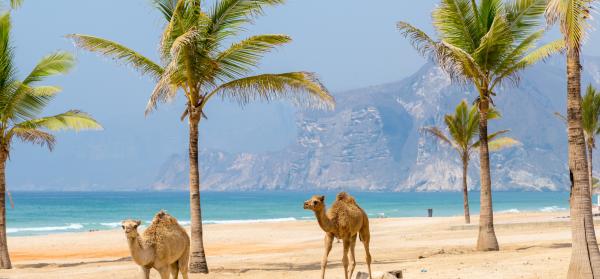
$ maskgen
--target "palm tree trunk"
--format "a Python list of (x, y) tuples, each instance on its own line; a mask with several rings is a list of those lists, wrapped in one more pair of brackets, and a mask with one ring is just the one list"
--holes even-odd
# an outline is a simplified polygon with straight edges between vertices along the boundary
[(8, 251), (6, 229), (6, 189), (5, 170), (6, 162), (8, 155), (6, 152), (0, 150), (0, 269), (9, 269), (12, 267)]
[(588, 165), (588, 179), (590, 194), (590, 202), (593, 210), (593, 144), (592, 139), (588, 139), (587, 144)]
[(494, 228), (493, 221), (492, 195), (491, 190), (491, 180), (489, 156), (487, 122), (487, 115), (489, 108), (488, 91), (482, 91), (484, 98), (482, 98), (479, 104), (480, 118), (479, 126), (480, 146), (480, 171), (481, 181), (480, 204), (479, 233), (477, 243), (477, 250), (482, 251), (498, 251), (499, 248)]
[(584, 135), (582, 127), (580, 74), (581, 70), (579, 52), (570, 48), (567, 52), (567, 75), (568, 79), (567, 100), (568, 142), (569, 169), (572, 180), (570, 215), (572, 224), (572, 253), (567, 278), (600, 278), (600, 252), (597, 245), (593, 223), (589, 185), (588, 167), (586, 155), (586, 148)]
[(464, 208), (465, 222), (466, 224), (470, 224), (470, 212), (469, 208), (468, 191), (467, 178), (468, 166), (468, 162), (469, 158), (468, 153), (462, 155), (463, 171), (463, 204)]
[(202, 222), (200, 200), (200, 184), (199, 171), (198, 148), (198, 128), (201, 115), (199, 112), (195, 112), (193, 108), (191, 108), (189, 116), (189, 142), (190, 178), (190, 206), (191, 228), (191, 250), (189, 268), (190, 273), (208, 273), (208, 269), (204, 250)]

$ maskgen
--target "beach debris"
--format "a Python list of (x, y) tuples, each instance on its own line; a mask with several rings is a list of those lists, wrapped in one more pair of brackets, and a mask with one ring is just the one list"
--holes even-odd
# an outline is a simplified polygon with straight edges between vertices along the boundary
[[(375, 279), (402, 279), (403, 277), (403, 271), (401, 270), (393, 270), (395, 271), (383, 272), (375, 272), (372, 274), (372, 278)], [(368, 279), (370, 278), (368, 273), (364, 272), (358, 272), (355, 278), (356, 279)]]
[(421, 269), (421, 272), (424, 273), (428, 272), (428, 270), (426, 269)]

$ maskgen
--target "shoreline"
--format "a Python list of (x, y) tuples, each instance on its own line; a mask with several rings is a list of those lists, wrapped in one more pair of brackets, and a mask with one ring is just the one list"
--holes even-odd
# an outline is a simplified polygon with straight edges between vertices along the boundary
[[(408, 217), (371, 219), (373, 272), (398, 269), (405, 270), (406, 278), (455, 278), (458, 273), (463, 278), (512, 278), (510, 274), (524, 278), (562, 278), (566, 271), (570, 254), (570, 229), (564, 212), (546, 213), (516, 213), (496, 214), (496, 229), (501, 247), (499, 252), (474, 252), (478, 215), (472, 215), (473, 224), (464, 226), (463, 216), (451, 217)], [(314, 278), (319, 274), (323, 245), (323, 233), (314, 219), (266, 223), (216, 224), (204, 227), (207, 258), (211, 273), (207, 276), (192, 275), (191, 278)], [(136, 278), (138, 268), (131, 260), (123, 232), (119, 229), (105, 231), (65, 233), (40, 236), (8, 236), (9, 248), (15, 269), (1, 272), (0, 277), (15, 278), (38, 278), (42, 274), (47, 278)], [(340, 278), (341, 243), (335, 243), (329, 259), (328, 278)], [(357, 246), (357, 271), (364, 271), (364, 251), (360, 242)]]
[[(43, 227), (7, 227), (7, 232), (9, 237), (44, 236), (59, 234), (78, 233), (102, 231), (110, 231), (120, 227), (120, 221), (112, 222), (82, 223), (69, 223), (60, 225)], [(218, 220), (207, 220), (203, 221), (203, 225), (208, 226), (216, 225), (239, 224), (253, 224), (274, 223), (285, 222), (312, 221), (317, 220), (313, 215), (304, 217), (284, 217), (276, 218), (254, 219)], [(494, 212), (494, 215), (513, 214), (557, 213), (569, 214), (569, 210), (555, 206), (548, 206), (537, 210), (523, 210), (515, 209), (501, 210)], [(427, 217), (425, 216), (398, 216), (388, 217), (380, 213), (372, 213), (368, 217), (373, 220), (378, 219), (418, 218)], [(457, 218), (463, 215), (448, 215), (434, 216), (431, 218)], [(84, 226), (91, 224), (104, 227), (82, 230)], [(186, 220), (179, 220), (180, 224), (185, 227), (190, 225), (190, 221)], [(151, 220), (143, 220), (142, 225), (149, 223)], [(476, 215), (479, 212), (471, 212)], [(434, 208), (434, 214), (436, 213)]]

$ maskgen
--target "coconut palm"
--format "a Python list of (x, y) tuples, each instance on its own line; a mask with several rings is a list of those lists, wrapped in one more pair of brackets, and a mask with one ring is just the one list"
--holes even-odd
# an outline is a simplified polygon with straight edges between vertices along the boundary
[[(596, 147), (595, 142), (595, 136), (600, 133), (600, 94), (590, 83), (586, 89), (586, 93), (582, 99), (581, 107), (582, 117), (582, 124), (587, 151), (588, 169), (588, 180), (590, 184), (590, 193), (593, 193), (593, 189), (594, 181), (592, 177), (593, 173), (593, 151)], [(554, 114), (556, 115), (567, 124), (568, 118), (557, 112)]]
[(441, 0), (441, 4), (433, 11), (433, 23), (439, 39), (435, 40), (423, 31), (405, 22), (399, 22), (398, 27), (405, 37), (409, 38), (416, 49), (423, 55), (435, 61), (455, 82), (474, 85), (478, 93), (477, 102), (480, 115), (479, 123), (481, 183), (479, 235), (476, 249), (483, 251), (498, 250), (499, 248), (493, 225), (493, 216), (487, 123), (489, 110), (498, 87), (508, 81), (517, 82), (519, 73), (524, 69), (560, 50), (563, 46), (562, 41), (556, 41), (538, 48), (535, 46), (545, 32), (539, 27), (546, 5), (546, 0), (514, 0), (507, 2), (499, 0), (482, 0), (478, 2), (474, 0)]
[[(587, 88), (584, 96), (582, 100), (582, 125), (587, 148), (588, 172), (588, 176), (590, 195), (593, 193), (593, 151), (596, 147), (595, 142), (595, 137), (600, 131), (600, 92), (597, 92), (595, 88), (590, 84)], [(590, 200), (591, 202), (591, 195)]]
[[(466, 224), (470, 224), (470, 219), (467, 178), (468, 178), (468, 168), (471, 152), (477, 148), (481, 143), (475, 137), (479, 131), (479, 114), (476, 106), (469, 108), (467, 102), (463, 100), (455, 109), (455, 114), (446, 114), (444, 120), (450, 135), (446, 135), (439, 127), (427, 127), (423, 128), (424, 131), (434, 136), (455, 149), (460, 157), (462, 163), (463, 201), (465, 220)], [(509, 137), (497, 137), (509, 131), (503, 130), (488, 135), (488, 142), (490, 151), (494, 151), (516, 145), (519, 142)], [(488, 119), (495, 119), (501, 116), (496, 110), (491, 109), (488, 113)]]
[(568, 160), (571, 182), (571, 200), (572, 244), (572, 254), (567, 278), (595, 278), (600, 277), (600, 250), (598, 249), (592, 215), (588, 162), (586, 158), (586, 150), (585, 137), (582, 122), (581, 71), (580, 54), (583, 42), (590, 28), (589, 21), (595, 0), (549, 0), (546, 12), (546, 17), (549, 24), (558, 23), (565, 42), (567, 62), (566, 68), (567, 76), (567, 102)]
[(76, 109), (57, 115), (46, 117), (38, 117), (44, 108), (55, 96), (62, 89), (54, 86), (43, 86), (37, 85), (48, 77), (68, 72), (74, 63), (74, 59), (69, 53), (57, 52), (43, 58), (23, 80), (17, 79), (13, 50), (10, 41), (10, 17), (8, 13), (0, 15), (0, 269), (11, 268), (6, 239), (6, 218), (5, 199), (6, 187), (5, 170), (7, 160), (10, 156), (11, 144), (14, 138), (22, 141), (45, 146), (52, 150), (55, 143), (55, 137), (49, 132), (64, 130), (100, 129), (102, 127), (89, 115)]
[(167, 22), (160, 42), (159, 49), (162, 61), (161, 65), (122, 45), (115, 42), (88, 35), (70, 35), (79, 47), (114, 58), (134, 67), (144, 74), (148, 74), (158, 80), (147, 106), (146, 113), (153, 111), (159, 103), (171, 101), (178, 92), (182, 92), (187, 100), (181, 119), (188, 118), (189, 128), (190, 191), (190, 203), (192, 236), (190, 268), (191, 272), (208, 273), (202, 237), (201, 209), (200, 204), (198, 149), (198, 129), (200, 121), (205, 117), (205, 109), (210, 100), (219, 98), (233, 101), (243, 105), (255, 100), (270, 101), (280, 99), (289, 99), (298, 104), (321, 108), (332, 108), (335, 100), (312, 72), (297, 72), (251, 75), (263, 55), (276, 47), (290, 42), (291, 38), (285, 35), (272, 34), (251, 36), (245, 39), (229, 44), (256, 15), (262, 14), (263, 8), (283, 3), (283, 0), (221, 0), (206, 11), (202, 10), (199, 0), (156, 0), (157, 5)]

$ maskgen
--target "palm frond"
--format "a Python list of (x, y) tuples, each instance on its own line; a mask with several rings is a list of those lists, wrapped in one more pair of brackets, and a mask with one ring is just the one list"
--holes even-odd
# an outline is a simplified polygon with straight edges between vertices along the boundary
[(401, 21), (397, 23), (397, 27), (403, 36), (408, 39), (412, 45), (422, 56), (430, 58), (434, 58), (438, 47), (436, 42), (423, 31), (412, 25), (406, 22)]
[(8, 121), (10, 120), (14, 122), (25, 121), (34, 117), (41, 112), (46, 105), (53, 99), (54, 94), (37, 94), (41, 92), (34, 90), (36, 88), (25, 85), (20, 82), (14, 82), (12, 86), (14, 90), (8, 90), (2, 93), (6, 94), (0, 100), (0, 121)]
[(554, 114), (557, 118), (561, 120), (566, 124), (567, 124), (567, 120), (568, 121), (566, 117), (567, 116), (565, 116), (558, 112), (554, 112)]
[(219, 54), (215, 59), (219, 73), (226, 78), (231, 79), (241, 76), (250, 72), (252, 68), (256, 67), (263, 55), (276, 47), (290, 42), (292, 38), (286, 35), (271, 34), (253, 36), (233, 44), (227, 49), (219, 53)]
[[(11, 26), (10, 17), (10, 13), (4, 13), (0, 15), (0, 91), (4, 95), (8, 94), (16, 89), (15, 84), (17, 83), (16, 72), (14, 65), (14, 58), (13, 49), (11, 45), (10, 34)], [(1, 97), (0, 101), (1, 103), (2, 99), (6, 99)]]
[(488, 143), (488, 147), (490, 152), (494, 152), (498, 151), (512, 147), (521, 145), (522, 144), (518, 141), (512, 138), (507, 137), (503, 137), (501, 138), (495, 139), (489, 142)]
[(447, 137), (443, 131), (437, 127), (424, 127), (420, 130), (435, 137), (442, 142), (446, 143), (455, 148), (457, 148), (456, 144), (451, 140)]
[(49, 150), (53, 150), (55, 143), (55, 137), (49, 133), (35, 129), (26, 128), (18, 127), (13, 127), (9, 133), (10, 136), (15, 136), (21, 140), (21, 141), (31, 143), (42, 146), (46, 146)]
[(442, 0), (439, 6), (434, 11), (432, 15), (434, 23), (440, 37), (440, 39), (469, 53), (472, 53), (477, 47), (479, 45), (480, 33), (479, 23), (472, 5), (469, 0)]
[(252, 21), (254, 17), (262, 14), (264, 7), (283, 4), (284, 0), (222, 0), (217, 2), (208, 15), (211, 19), (210, 23), (207, 27), (208, 34), (214, 34), (221, 38), (234, 35), (239, 31), (241, 26)]
[(289, 72), (291, 73), (257, 75), (238, 79), (222, 84), (215, 89), (207, 96), (207, 100), (215, 95), (219, 95), (226, 99), (237, 102), (243, 106), (254, 100), (269, 101), (284, 99), (290, 100), (296, 105), (304, 107), (333, 109), (335, 104), (334, 98), (323, 85), (314, 73), (304, 72)]
[(10, 0), (10, 4), (11, 8), (16, 9), (20, 7), (23, 3), (24, 0)]
[[(173, 60), (166, 68), (164, 72), (159, 79), (152, 92), (146, 107), (145, 114), (147, 115), (157, 108), (159, 103), (164, 103), (172, 101), (175, 97), (178, 89), (181, 86), (185, 86), (183, 83), (183, 79), (177, 77), (182, 74), (178, 71), (178, 65), (177, 60)], [(181, 82), (177, 82), (177, 80), (181, 80)], [(187, 96), (188, 98), (191, 96)]]
[(549, 25), (552, 25), (558, 22), (567, 47), (577, 52), (581, 51), (581, 47), (587, 36), (587, 30), (590, 30), (590, 24), (588, 20), (591, 16), (591, 11), (593, 10), (594, 0), (549, 0), (545, 14)]
[[(509, 130), (501, 130), (488, 135), (488, 147), (489, 149), (489, 144), (493, 141), (499, 136), (505, 134), (509, 132)], [(480, 140), (478, 140), (472, 144), (471, 147), (474, 148), (478, 148), (480, 145), (481, 144)]]
[(149, 75), (157, 80), (161, 76), (164, 71), (162, 67), (148, 58), (137, 52), (118, 43), (108, 40), (88, 35), (76, 34), (67, 35), (67, 37), (73, 40), (76, 46), (89, 51), (98, 53), (111, 58), (126, 65), (131, 66), (143, 75)]
[(545, 12), (547, 4), (547, 0), (517, 0), (515, 1), (509, 1), (505, 3), (506, 17), (511, 26), (511, 30), (515, 39), (520, 40), (527, 38), (531, 32), (540, 25), (541, 17)]
[(41, 81), (46, 77), (59, 74), (64, 74), (68, 72), (74, 65), (75, 61), (73, 57), (70, 53), (66, 52), (57, 52), (42, 58), (31, 72), (23, 81), (23, 85), (28, 85), (32, 83)]
[(514, 40), (510, 33), (511, 32), (510, 27), (503, 15), (497, 14), (492, 23), (488, 31), (481, 39), (479, 45), (472, 55), (479, 65), (485, 72), (493, 69), (495, 65), (500, 64), (502, 59), (507, 51), (512, 47)]
[[(506, 79), (518, 74), (522, 70), (548, 58), (551, 56), (564, 50), (565, 45), (563, 40), (556, 40), (536, 49), (520, 59), (520, 60), (510, 66), (503, 69), (503, 71), (497, 74), (492, 85), (492, 89)], [(514, 77), (511, 79), (516, 80)]]
[(26, 129), (45, 129), (53, 131), (70, 130), (80, 131), (81, 130), (98, 130), (103, 129), (101, 125), (87, 113), (77, 110), (71, 110), (64, 113), (52, 116), (34, 119), (16, 124), (14, 127)]
[(62, 88), (55, 86), (39, 86), (32, 88), (31, 94), (35, 95), (44, 96), (53, 96), (62, 91)]

